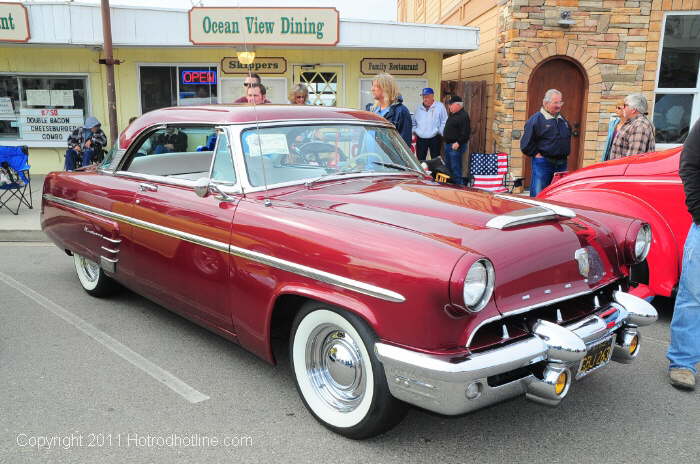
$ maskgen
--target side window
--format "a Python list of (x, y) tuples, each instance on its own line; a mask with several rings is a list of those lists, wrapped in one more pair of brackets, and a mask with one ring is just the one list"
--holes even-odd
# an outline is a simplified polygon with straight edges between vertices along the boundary
[(223, 183), (234, 184), (237, 182), (231, 153), (228, 138), (224, 132), (218, 132), (218, 142), (216, 148), (211, 176), (212, 180)]
[(214, 146), (216, 141), (216, 133), (214, 127), (186, 127), (169, 126), (157, 130), (149, 134), (134, 151), (130, 164), (126, 170), (130, 172), (190, 180), (196, 180), (207, 175), (212, 162)]

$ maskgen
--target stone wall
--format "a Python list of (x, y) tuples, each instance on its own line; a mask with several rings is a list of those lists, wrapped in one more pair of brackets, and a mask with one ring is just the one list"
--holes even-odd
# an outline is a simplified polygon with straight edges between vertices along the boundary
[[(496, 96), (494, 101), (496, 117), (493, 126), (497, 149), (513, 154), (512, 165), (516, 171), (523, 167), (518, 140), (527, 117), (528, 81), (533, 70), (542, 61), (554, 56), (567, 56), (577, 61), (585, 71), (589, 82), (582, 156), (582, 166), (598, 161), (603, 150), (607, 135), (607, 125), (616, 103), (629, 93), (642, 92), (653, 106), (663, 11), (700, 10), (700, 0), (642, 0), (638, 1), (608, 0), (499, 0), (499, 41), (496, 57)], [(575, 24), (566, 29), (557, 23), (563, 10), (570, 11)]]

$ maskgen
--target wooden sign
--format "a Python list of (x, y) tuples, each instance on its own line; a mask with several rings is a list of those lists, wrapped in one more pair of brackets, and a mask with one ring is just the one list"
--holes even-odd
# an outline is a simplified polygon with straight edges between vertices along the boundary
[(30, 38), (28, 15), (26, 7), (19, 3), (10, 3), (0, 2), (0, 42), (27, 42)]
[(189, 12), (189, 30), (191, 43), (199, 45), (247, 45), (335, 46), (339, 40), (339, 12), (334, 8), (269, 8), (193, 7)]
[(287, 70), (287, 62), (285, 58), (281, 57), (256, 57), (253, 63), (249, 65), (241, 64), (236, 57), (224, 57), (221, 61), (221, 69), (224, 74), (247, 74), (250, 72), (254, 72), (260, 74), (284, 74)]
[(424, 75), (426, 71), (426, 63), (424, 59), (400, 58), (365, 58), (361, 60), (361, 74), (374, 75), (381, 73), (388, 73), (394, 75), (402, 75), (417, 76)]

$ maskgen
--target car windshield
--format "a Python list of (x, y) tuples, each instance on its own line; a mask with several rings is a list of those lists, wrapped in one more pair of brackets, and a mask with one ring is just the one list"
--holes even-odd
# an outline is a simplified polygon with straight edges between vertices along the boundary
[(419, 165), (395, 129), (377, 126), (347, 125), (319, 125), (282, 126), (247, 130), (242, 133), (241, 139), (246, 167), (250, 184), (255, 187), (297, 181), (314, 181), (333, 176), (360, 173), (395, 173), (420, 171)]

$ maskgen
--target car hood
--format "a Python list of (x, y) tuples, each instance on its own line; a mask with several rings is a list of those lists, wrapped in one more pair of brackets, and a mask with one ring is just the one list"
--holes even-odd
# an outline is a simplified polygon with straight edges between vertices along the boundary
[[(287, 193), (277, 199), (291, 202), (299, 206), (352, 216), (361, 220), (407, 229), (461, 249), (465, 252), (488, 257), (494, 264), (497, 274), (497, 287), (496, 298), (500, 309), (508, 309), (551, 299), (586, 290), (602, 281), (604, 275), (610, 278), (616, 270), (616, 249), (613, 238), (603, 229), (580, 216), (572, 219), (549, 220), (503, 230), (487, 226), (488, 221), (501, 215), (531, 208), (531, 204), (517, 201), (518, 196), (496, 196), (479, 190), (458, 188), (419, 179), (368, 177), (329, 182)], [(585, 282), (574, 256), (575, 250), (587, 246), (598, 256), (594, 257), (601, 270), (599, 277)], [(356, 233), (361, 234), (361, 226)]]

